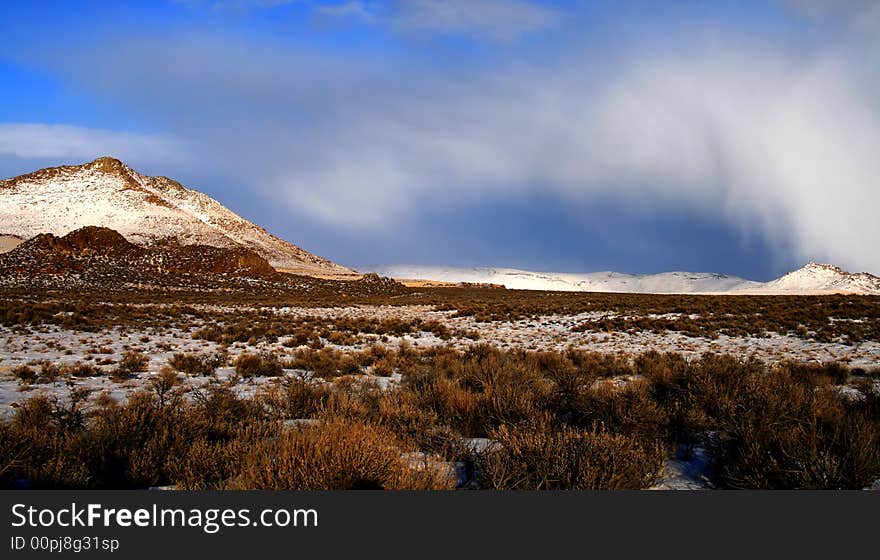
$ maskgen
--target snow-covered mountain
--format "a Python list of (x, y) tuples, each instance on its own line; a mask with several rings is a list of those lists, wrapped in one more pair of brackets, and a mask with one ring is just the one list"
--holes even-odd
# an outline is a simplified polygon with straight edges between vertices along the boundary
[(556, 273), (536, 272), (506, 268), (456, 268), (401, 265), (397, 266), (378, 267), (375, 271), (383, 275), (401, 279), (421, 279), (457, 283), (461, 282), (503, 285), (510, 289), (607, 292), (658, 293), (722, 292), (760, 286), (758, 282), (752, 282), (738, 277), (712, 273), (671, 272), (651, 275), (637, 275), (612, 272), (578, 273)]
[(738, 291), (754, 294), (814, 294), (835, 293), (880, 294), (880, 278), (865, 272), (851, 273), (833, 265), (811, 262), (801, 268), (786, 274), (775, 280), (760, 285), (756, 287), (745, 288)]
[(172, 239), (183, 245), (200, 244), (223, 248), (242, 247), (252, 250), (269, 261), (274, 267), (303, 274), (332, 275), (354, 274), (351, 270), (308, 252), (271, 234), (234, 213), (210, 197), (165, 177), (153, 177), (141, 175), (117, 159), (104, 157), (86, 164), (48, 168), (0, 182), (0, 236), (15, 236), (24, 240), (45, 232), (60, 236), (84, 226), (101, 226), (115, 230), (134, 243), (148, 245)]
[(880, 294), (880, 278), (867, 273), (851, 274), (830, 265), (810, 263), (804, 267), (787, 274), (776, 280), (764, 283), (747, 280), (739, 277), (712, 273), (673, 272), (645, 275), (636, 275), (611, 272), (583, 273), (548, 273), (505, 268), (457, 268), (403, 265), (377, 267), (373, 269), (380, 274), (404, 280), (424, 280), (455, 283), (499, 284), (511, 289), (671, 294), (696, 293), (759, 294), (816, 294), (835, 293)]

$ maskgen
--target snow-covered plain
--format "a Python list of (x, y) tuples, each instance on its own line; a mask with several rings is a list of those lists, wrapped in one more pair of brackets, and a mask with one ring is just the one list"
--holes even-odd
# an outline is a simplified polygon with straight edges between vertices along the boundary
[[(480, 341), (457, 337), (445, 342), (429, 332), (392, 336), (367, 335), (358, 344), (347, 346), (326, 345), (343, 350), (361, 350), (373, 342), (395, 347), (403, 340), (417, 348), (448, 344), (458, 347), (487, 343), (503, 348), (543, 350), (574, 347), (596, 352), (634, 355), (650, 350), (681, 353), (692, 359), (707, 352), (728, 353), (744, 357), (751, 356), (769, 362), (787, 359), (812, 362), (841, 361), (853, 367), (880, 368), (880, 343), (868, 341), (849, 346), (837, 343), (826, 343), (774, 334), (763, 337), (732, 337), (721, 335), (717, 339), (695, 338), (674, 332), (603, 333), (573, 332), (571, 328), (584, 321), (597, 319), (607, 314), (597, 312), (572, 315), (548, 315), (535, 319), (479, 323), (472, 317), (453, 317), (454, 311), (436, 311), (430, 306), (403, 306), (362, 305), (336, 308), (280, 308), (276, 313), (293, 317), (359, 318), (439, 320), (451, 330), (460, 332), (479, 331)], [(123, 382), (112, 381), (108, 376), (73, 379), (72, 384), (92, 389), (91, 399), (97, 399), (103, 392), (118, 401), (125, 400), (130, 393), (143, 387), (178, 352), (214, 353), (220, 351), (220, 344), (193, 338), (191, 333), (205, 325), (197, 320), (187, 328), (115, 328), (96, 333), (67, 330), (51, 324), (26, 330), (0, 327), (0, 415), (10, 415), (15, 403), (38, 393), (46, 393), (65, 399), (70, 391), (65, 382), (23, 386), (11, 375), (15, 366), (48, 361), (61, 365), (87, 361), (94, 364), (102, 360), (114, 363), (129, 349), (141, 351), (150, 357), (149, 370)], [(188, 377), (186, 382), (195, 387), (211, 382), (232, 382), (234, 390), (243, 395), (251, 395), (262, 386), (278, 381), (272, 378), (234, 379), (232, 367), (219, 368), (214, 377)], [(286, 336), (273, 343), (262, 341), (254, 345), (238, 342), (228, 347), (230, 361), (243, 352), (271, 352), (281, 358), (292, 355), (298, 349), (285, 346)], [(365, 370), (366, 378), (384, 387), (394, 383), (394, 378), (375, 377)], [(228, 312), (230, 307), (198, 306), (204, 309)], [(285, 375), (309, 375), (303, 370), (285, 370)], [(109, 373), (112, 365), (101, 366)]]

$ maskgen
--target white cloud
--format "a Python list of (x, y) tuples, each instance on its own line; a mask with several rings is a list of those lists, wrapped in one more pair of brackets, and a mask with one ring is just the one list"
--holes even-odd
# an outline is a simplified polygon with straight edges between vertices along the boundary
[(273, 8), (303, 1), (304, 0), (173, 0), (175, 3), (187, 6), (192, 9), (199, 9), (210, 8), (217, 12), (241, 11), (253, 8)]
[(76, 126), (38, 123), (0, 123), (0, 154), (24, 158), (44, 159), (48, 158), (66, 161), (82, 162), (106, 155), (118, 157), (132, 161), (162, 161), (170, 163), (179, 163), (186, 158), (186, 151), (180, 142), (166, 136), (107, 130)]
[(834, 19), (842, 22), (855, 29), (872, 33), (880, 32), (880, 3), (876, 0), (783, 0), (783, 3), (796, 11), (816, 19)]
[(499, 41), (512, 41), (528, 33), (551, 26), (559, 19), (557, 12), (538, 3), (522, 0), (395, 0), (385, 3), (352, 0), (342, 3), (318, 7), (319, 13), (329, 16), (356, 18), (367, 23), (387, 25), (395, 29), (410, 32), (434, 32), (470, 35)]
[[(308, 57), (298, 53), (189, 40), (144, 43), (80, 58), (77, 64), (59, 61), (80, 83), (101, 88), (101, 95), (136, 104), (139, 111), (173, 124), (175, 135), (200, 148), (200, 164), (238, 184), (253, 186), (292, 209), (340, 227), (403, 231), (405, 221), (422, 208), (444, 204), (454, 211), (482, 198), (537, 194), (586, 204), (609, 197), (659, 215), (678, 205), (740, 224), (744, 233), (757, 232), (795, 250), (797, 258), (827, 260), (851, 269), (880, 272), (879, 236), (880, 178), (880, 88), (865, 69), (872, 57), (856, 49), (797, 54), (734, 42), (709, 45), (697, 40), (685, 48), (639, 46), (629, 57), (571, 51), (566, 59), (534, 65), (458, 68), (385, 65), (356, 58)], [(52, 149), (55, 154), (95, 142), (102, 152), (118, 153), (117, 144), (134, 151), (165, 145), (135, 137), (69, 136)], [(43, 151), (43, 140), (12, 136), (0, 131), (0, 150)], [(139, 71), (116, 79), (134, 64)], [(43, 133), (51, 148), (53, 134)]]
[(536, 70), (486, 78), (463, 89), (453, 85), (411, 95), (394, 93), (385, 107), (363, 106), (324, 127), (311, 151), (275, 170), (274, 182), (294, 204), (303, 205), (324, 219), (342, 225), (370, 227), (392, 224), (410, 209), (444, 200), (466, 201), (488, 195), (510, 196), (518, 192), (539, 192), (585, 202), (600, 195), (650, 207), (661, 214), (664, 207), (685, 206), (740, 223), (745, 231), (757, 231), (796, 248), (800, 257), (830, 260), (847, 267), (880, 271), (880, 256), (872, 240), (880, 239), (880, 220), (875, 219), (880, 200), (875, 178), (880, 177), (880, 119), (874, 91), (865, 88), (856, 71), (836, 56), (814, 61), (768, 57), (764, 52), (733, 55), (706, 52), (685, 58), (657, 56), (635, 59), (608, 71), (598, 85), (587, 71), (576, 67), (560, 72)]

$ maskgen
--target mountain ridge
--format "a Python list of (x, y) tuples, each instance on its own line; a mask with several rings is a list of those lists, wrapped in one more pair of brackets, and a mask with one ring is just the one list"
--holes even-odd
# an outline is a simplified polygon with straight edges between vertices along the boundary
[(101, 157), (85, 164), (50, 167), (0, 181), (0, 235), (26, 239), (42, 233), (50, 233), (61, 236), (84, 226), (101, 226), (116, 230), (127, 239), (139, 245), (151, 245), (172, 238), (184, 245), (205, 245), (224, 248), (243, 247), (254, 251), (269, 261), (272, 266), (300, 274), (354, 276), (356, 272), (305, 250), (279, 238), (236, 214), (209, 196), (167, 177), (142, 175), (118, 159), (111, 157)]
[(744, 290), (750, 293), (761, 294), (790, 294), (811, 293), (815, 294), (830, 293), (846, 293), (875, 295), (880, 294), (880, 278), (866, 272), (851, 273), (833, 265), (811, 261), (802, 267), (787, 273), (777, 279), (769, 281), (754, 289)]
[(465, 268), (400, 265), (373, 267), (372, 270), (386, 276), (407, 280), (435, 281), (453, 283), (497, 284), (513, 289), (601, 292), (676, 294), (801, 295), (840, 293), (880, 295), (880, 278), (865, 272), (850, 273), (832, 265), (811, 262), (801, 268), (768, 282), (757, 282), (735, 276), (717, 273), (676, 271), (656, 274), (630, 274), (607, 271), (588, 273), (566, 273), (538, 272), (509, 268), (476, 267)]

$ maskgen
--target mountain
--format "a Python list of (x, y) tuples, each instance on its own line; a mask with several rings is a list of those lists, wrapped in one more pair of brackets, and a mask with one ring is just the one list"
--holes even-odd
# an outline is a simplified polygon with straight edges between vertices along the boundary
[(510, 289), (607, 292), (650, 293), (674, 293), (719, 292), (748, 288), (761, 285), (738, 277), (712, 273), (673, 272), (649, 275), (637, 275), (612, 272), (580, 273), (545, 273), (506, 268), (455, 268), (400, 265), (401, 266), (378, 267), (375, 271), (383, 275), (401, 279), (421, 279), (455, 283), (501, 284)]
[(499, 284), (511, 289), (670, 294), (696, 293), (747, 294), (822, 294), (831, 293), (880, 294), (880, 278), (867, 273), (852, 274), (830, 265), (810, 263), (773, 281), (764, 283), (747, 280), (739, 277), (713, 273), (672, 272), (646, 275), (637, 275), (612, 272), (579, 273), (558, 273), (536, 272), (505, 268), (459, 268), (400, 265), (373, 268), (380, 274), (404, 280), (423, 280), (453, 283)]
[(786, 274), (775, 280), (763, 284), (756, 287), (746, 288), (740, 291), (745, 293), (756, 294), (820, 294), (829, 293), (880, 294), (880, 278), (865, 272), (851, 273), (833, 265), (811, 262), (801, 268)]
[(112, 229), (136, 244), (149, 245), (171, 240), (181, 245), (204, 245), (223, 248), (245, 248), (253, 251), (267, 260), (274, 267), (296, 273), (310, 275), (354, 275), (354, 271), (312, 254), (271, 234), (234, 213), (210, 197), (168, 178), (141, 175), (117, 159), (104, 157), (85, 164), (48, 168), (17, 177), (0, 181), (0, 234), (9, 246), (14, 237), (25, 239), (44, 233), (62, 235), (85, 226), (100, 226)]

